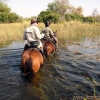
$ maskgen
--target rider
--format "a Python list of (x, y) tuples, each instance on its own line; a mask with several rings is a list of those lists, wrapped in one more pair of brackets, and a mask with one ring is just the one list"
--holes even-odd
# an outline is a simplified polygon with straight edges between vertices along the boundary
[(45, 23), (45, 27), (43, 28), (41, 33), (44, 33), (45, 36), (43, 37), (46, 38), (52, 39), (53, 38), (56, 43), (55, 44), (57, 49), (58, 47), (58, 39), (55, 37), (53, 32), (51, 28), (49, 27), (50, 23), (51, 22), (47, 21)]
[(43, 53), (43, 46), (41, 40), (44, 36), (43, 32), (41, 35), (39, 30), (38, 26), (37, 28), (38, 22), (37, 18), (33, 18), (31, 21), (30, 25), (31, 23), (31, 25), (25, 29), (23, 37), (24, 40), (27, 40), (27, 44), (24, 46), (24, 50), (26, 50), (31, 46), (31, 42), (35, 43), (34, 42), (34, 41), (38, 41), (39, 43), (40, 44), (36, 47), (39, 48), (40, 48)]

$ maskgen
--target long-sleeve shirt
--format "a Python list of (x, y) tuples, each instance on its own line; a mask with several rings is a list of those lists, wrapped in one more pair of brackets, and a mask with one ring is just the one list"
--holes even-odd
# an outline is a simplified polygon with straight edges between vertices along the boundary
[(49, 39), (51, 34), (53, 37), (54, 34), (51, 28), (47, 27), (46, 27), (42, 30), (42, 34), (43, 32), (45, 36), (43, 37), (48, 37)]
[(39, 28), (34, 25), (32, 25), (27, 28), (26, 29), (24, 32), (23, 39), (29, 41), (27, 42), (36, 41), (40, 41), (41, 37), (42, 39), (43, 37), (40, 33)]

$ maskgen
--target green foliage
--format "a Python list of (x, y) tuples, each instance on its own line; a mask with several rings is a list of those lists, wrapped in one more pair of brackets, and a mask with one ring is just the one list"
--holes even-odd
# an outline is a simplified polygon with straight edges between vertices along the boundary
[(0, 23), (8, 23), (21, 22), (22, 20), (21, 16), (20, 18), (16, 13), (0, 13)]
[(59, 15), (51, 11), (43, 11), (38, 15), (38, 19), (40, 22), (44, 22), (48, 20), (49, 21), (52, 23), (57, 23), (59, 19)]
[(95, 17), (89, 16), (88, 17), (84, 17), (83, 20), (83, 22), (93, 23), (97, 22), (97, 19)]
[(65, 15), (65, 20), (67, 21), (71, 21), (72, 19), (70, 15), (68, 14)]
[(6, 4), (2, 3), (0, 3), (0, 23), (8, 23), (21, 22), (22, 20), (22, 18), (15, 13), (9, 11), (11, 11), (11, 10)]
[(57, 23), (58, 22), (71, 21), (75, 20), (76, 21), (88, 22), (91, 23), (100, 22), (100, 16), (92, 17), (84, 17), (82, 14), (83, 10), (81, 6), (80, 6), (77, 8), (74, 7), (69, 5), (69, 0), (59, 0), (61, 1), (57, 0), (54, 0), (54, 2), (48, 4), (48, 9), (45, 11), (40, 12), (40, 14), (38, 16), (39, 21), (41, 22), (45, 22), (47, 20), (51, 22)]
[(65, 16), (65, 20), (68, 21), (74, 21), (72, 20), (80, 21), (88, 23), (91, 23), (100, 22), (100, 17), (95, 17), (91, 16), (85, 17), (83, 15), (75, 14), (66, 14)]
[(97, 20), (97, 22), (100, 22), (100, 15), (99, 15), (95, 17)]
[(10, 12), (11, 10), (6, 4), (0, 3), (0, 12)]
[(20, 22), (22, 22), (22, 18), (20, 16), (15, 13), (9, 13), (8, 15), (8, 19), (9, 23)]
[(48, 4), (48, 10), (52, 11), (60, 15), (61, 16), (65, 14), (69, 6), (69, 0), (56, 0), (53, 2)]
[(2, 22), (6, 23), (8, 19), (7, 13), (0, 13), (0, 23), (4, 23)]
[(82, 21), (84, 17), (83, 15), (75, 14), (66, 14), (65, 16), (65, 20), (68, 21), (77, 20), (78, 21)]
[(46, 9), (54, 12), (56, 11), (56, 3), (53, 2), (48, 4), (48, 9)]

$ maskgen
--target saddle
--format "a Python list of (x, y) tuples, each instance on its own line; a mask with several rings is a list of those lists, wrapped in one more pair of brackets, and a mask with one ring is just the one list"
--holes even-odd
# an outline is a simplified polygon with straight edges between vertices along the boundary
[(40, 42), (38, 41), (31, 41), (30, 43), (30, 47), (34, 48), (38, 48), (36, 47), (39, 46)]
[(47, 38), (42, 38), (41, 42), (42, 41), (49, 40), (56, 46), (56, 40), (55, 42), (54, 38), (49, 38), (45, 37)]
[(36, 46), (39, 46), (40, 42), (38, 41), (31, 41), (30, 43), (30, 47), (27, 43), (26, 46), (25, 44), (24, 51), (30, 49), (30, 48), (33, 49), (38, 50), (43, 56), (43, 53), (41, 49)]

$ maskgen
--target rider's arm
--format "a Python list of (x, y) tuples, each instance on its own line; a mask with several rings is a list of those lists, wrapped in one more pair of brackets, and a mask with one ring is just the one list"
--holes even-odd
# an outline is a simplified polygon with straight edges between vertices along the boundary
[(26, 31), (24, 31), (23, 36), (23, 40), (27, 40), (26, 35)]
[(39, 39), (43, 38), (44, 36), (44, 34), (40, 34), (40, 32), (38, 28), (39, 27), (36, 27), (35, 32), (36, 37)]
[(49, 34), (51, 38), (54, 37), (54, 33), (53, 33), (52, 29), (49, 29), (49, 33), (51, 34)]

